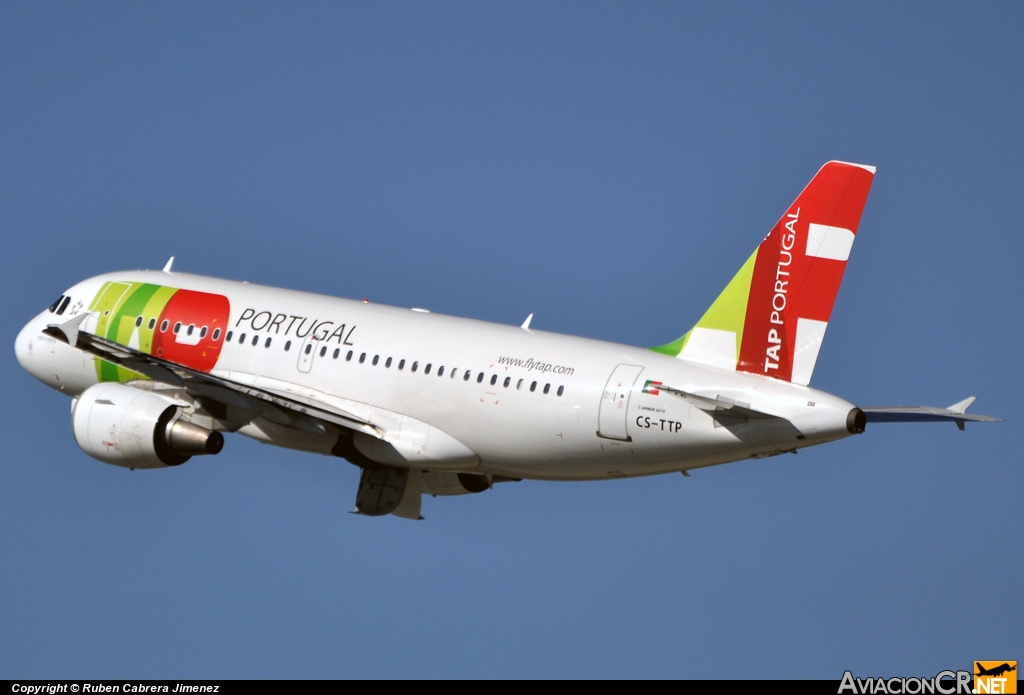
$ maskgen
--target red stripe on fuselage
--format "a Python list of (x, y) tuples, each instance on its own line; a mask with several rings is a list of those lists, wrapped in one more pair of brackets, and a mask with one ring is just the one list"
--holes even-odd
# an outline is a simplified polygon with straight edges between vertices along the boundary
[[(187, 290), (178, 290), (169, 301), (160, 316), (154, 337), (152, 355), (199, 371), (208, 372), (216, 365), (225, 337), (229, 318), (230, 304), (226, 296)], [(166, 332), (161, 332), (164, 320), (168, 322)], [(204, 326), (207, 330), (204, 337), (198, 337)], [(180, 323), (179, 333), (175, 336), (174, 327)], [(192, 336), (188, 335), (188, 326), (193, 326)], [(218, 337), (214, 341), (215, 330)]]

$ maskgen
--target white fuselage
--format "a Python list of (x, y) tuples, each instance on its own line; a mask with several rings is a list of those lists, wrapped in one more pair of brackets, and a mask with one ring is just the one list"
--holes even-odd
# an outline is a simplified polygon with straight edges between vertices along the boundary
[[(597, 479), (678, 471), (786, 451), (848, 436), (846, 420), (853, 404), (808, 387), (676, 359), (641, 348), (480, 321), (187, 274), (139, 271), (104, 275), (81, 282), (66, 293), (72, 299), (66, 318), (86, 309), (101, 286), (110, 280), (150, 283), (224, 295), (230, 300), (229, 336), (211, 373), (236, 383), (300, 397), (361, 416), (385, 431), (399, 427), (403, 417), (428, 425), (472, 452), (476, 457), (438, 458), (437, 468), (536, 479)], [(22, 366), (44, 383), (74, 397), (98, 382), (96, 358), (41, 333), (56, 317), (45, 311), (26, 325), (17, 338), (16, 351)], [(327, 453), (331, 442), (318, 443), (314, 435), (252, 421), (238, 431), (271, 444)], [(763, 419), (722, 418), (654, 385), (643, 391), (650, 381), (775, 416)]]

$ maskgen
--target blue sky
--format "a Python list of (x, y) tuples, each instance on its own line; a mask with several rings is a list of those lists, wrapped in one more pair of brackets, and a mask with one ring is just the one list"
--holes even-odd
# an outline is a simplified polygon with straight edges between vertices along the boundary
[[(1024, 8), (1019, 3), (721, 4), (644, 3), (108, 4), (5, 3), (0, 28), (0, 287), (3, 294), (0, 498), (0, 675), (7, 677), (336, 677), (355, 676), (812, 677), (926, 675), (981, 659), (1024, 659), (1023, 511), (1021, 368), (1024, 155)], [(164, 471), (131, 473), (88, 459), (70, 436), (69, 402), (23, 373), (12, 354), (17, 329), (67, 287), (97, 272), (161, 266), (173, 253), (177, 269), (516, 324), (533, 311), (534, 327), (645, 346), (667, 343), (688, 330), (822, 163), (833, 158), (880, 167), (812, 384), (859, 404), (946, 404), (977, 394), (975, 409), (1007, 419), (989, 426), (875, 426), (862, 436), (788, 456), (656, 478), (577, 484), (523, 482), (473, 496), (424, 500), (424, 523), (350, 516), (359, 472), (344, 461), (271, 449), (234, 435), (220, 456)]]

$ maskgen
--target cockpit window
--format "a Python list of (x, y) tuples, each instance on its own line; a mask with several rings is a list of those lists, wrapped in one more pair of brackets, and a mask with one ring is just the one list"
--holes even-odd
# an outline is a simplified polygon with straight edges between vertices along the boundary
[(56, 312), (58, 315), (62, 315), (66, 309), (69, 303), (71, 298), (69, 296), (65, 296), (59, 307)]
[(64, 298), (65, 298), (63, 294), (57, 298), (57, 300), (48, 308), (51, 313), (55, 312)]

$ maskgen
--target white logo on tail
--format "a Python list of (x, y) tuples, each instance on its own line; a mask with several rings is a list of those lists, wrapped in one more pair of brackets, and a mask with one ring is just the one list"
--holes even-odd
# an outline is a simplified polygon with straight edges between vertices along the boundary
[[(799, 219), (800, 207), (795, 212), (786, 214), (789, 220), (785, 225), (786, 233), (782, 235), (780, 255), (777, 267), (774, 295), (772, 299), (772, 311), (770, 315), (770, 324), (784, 325), (782, 314), (786, 306), (787, 298), (787, 286), (790, 280), (782, 280), (783, 276), (788, 278), (790, 274), (788, 270), (783, 270), (792, 264), (792, 252), (796, 239), (795, 225)], [(779, 369), (779, 352), (782, 341), (777, 329), (770, 328), (767, 336), (768, 346), (766, 351), (765, 372), (771, 369)]]

